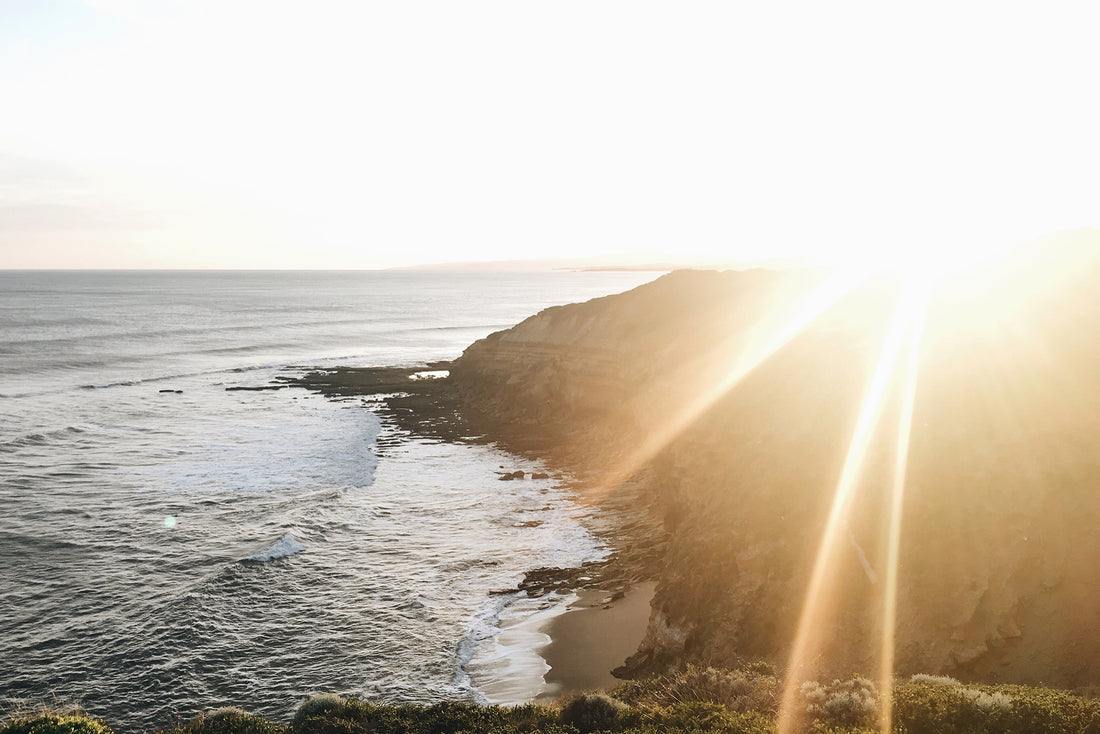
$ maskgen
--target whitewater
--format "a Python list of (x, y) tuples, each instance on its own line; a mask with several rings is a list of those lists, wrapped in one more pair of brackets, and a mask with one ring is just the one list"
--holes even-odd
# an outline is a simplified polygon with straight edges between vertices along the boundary
[(225, 272), (46, 272), (0, 271), (0, 597), (0, 694), (9, 706), (18, 701), (77, 704), (129, 731), (163, 728), (225, 703), (284, 720), (307, 695), (324, 691), (384, 701), (490, 700), (484, 692), (510, 665), (497, 640), (501, 615), (542, 614), (553, 600), (533, 601), (506, 594), (533, 567), (579, 565), (609, 552), (587, 529), (566, 485), (554, 479), (499, 483), (494, 471), (542, 468), (491, 446), (442, 443), (408, 435), (375, 413), (369, 400), (334, 401), (298, 388), (270, 391), (230, 391), (301, 373), (310, 367), (416, 365), (456, 358), (469, 343), (548, 307), (626, 290), (654, 278), (655, 273)]

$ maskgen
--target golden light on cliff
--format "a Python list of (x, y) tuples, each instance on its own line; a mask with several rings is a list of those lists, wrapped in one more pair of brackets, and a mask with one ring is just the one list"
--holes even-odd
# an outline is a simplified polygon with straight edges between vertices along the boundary
[[(777, 725), (779, 734), (798, 731), (806, 714), (804, 702), (800, 700), (801, 683), (812, 679), (824, 650), (840, 584), (839, 559), (845, 536), (850, 536), (849, 519), (873, 435), (877, 429), (894, 385), (899, 385), (900, 393), (893, 474), (889, 493), (884, 576), (881, 586), (881, 641), (877, 682), (880, 691), (879, 730), (884, 734), (892, 731), (900, 555), (903, 511), (913, 417), (919, 373), (919, 359), (925, 331), (930, 297), (944, 282), (966, 275), (971, 286), (1008, 253), (1003, 247), (969, 253), (969, 257), (943, 257), (940, 252), (894, 259), (884, 263), (901, 281), (901, 292), (860, 410), (814, 561), (787, 667)], [(857, 549), (864, 569), (875, 587), (880, 581), (861, 550)], [(969, 318), (989, 317), (993, 314), (970, 313)], [(985, 303), (980, 308), (988, 309), (997, 305)]]
[[(722, 324), (732, 336), (714, 338), (721, 330), (707, 332), (713, 343), (703, 357), (694, 356), (660, 382), (641, 382), (640, 394), (668, 391), (659, 406), (674, 411), (664, 421), (643, 423), (648, 434), (608, 468), (594, 489), (609, 493), (695, 425), (709, 429), (705, 413), (725, 395), (745, 385), (746, 378), (776, 356), (777, 374), (759, 384), (787, 402), (789, 416), (799, 416), (801, 398), (788, 388), (784, 378), (814, 367), (815, 354), (854, 345), (868, 377), (834, 350), (830, 377), (860, 375), (841, 386), (855, 427), (827, 450), (839, 472), (834, 485), (829, 475), (820, 495), (828, 505), (814, 514), (824, 521), (812, 554), (804, 555), (808, 577), (795, 626), (787, 627), (780, 644), (791, 642), (778, 719), (779, 734), (800, 730), (808, 713), (801, 686), (829, 669), (838, 624), (848, 616), (870, 627), (860, 638), (865, 673), (874, 671), (880, 694), (879, 725), (884, 734), (892, 729), (900, 605), (903, 621), (909, 609), (899, 604), (899, 589), (906, 593), (901, 571), (903, 517), (919, 384), (931, 414), (922, 398), (919, 420), (962, 415), (966, 431), (957, 439), (965, 442), (975, 429), (1007, 423), (988, 413), (1007, 393), (999, 383), (946, 411), (939, 408), (990, 376), (1029, 382), (1018, 390), (1049, 391), (1056, 365), (1048, 365), (1043, 340), (1027, 325), (1052, 322), (1063, 302), (1056, 296), (1081, 268), (1090, 273), (1100, 262), (1100, 253), (1087, 242), (1075, 244), (1071, 235), (1059, 248), (1047, 244), (1021, 248), (1009, 257), (1005, 248), (986, 248), (951, 257), (944, 247), (932, 247), (927, 253), (877, 259), (877, 279), (870, 263), (814, 280), (791, 275), (785, 288), (750, 290), (750, 297), (734, 303), (760, 305), (750, 316)], [(854, 536), (869, 523), (877, 524), (877, 546), (866, 556)], [(867, 576), (866, 598), (843, 597), (853, 580), (849, 564), (858, 557), (854, 573)], [(1056, 398), (1054, 393), (1027, 394), (1034, 410), (1049, 414)], [(914, 443), (913, 468), (927, 467), (927, 430)], [(819, 398), (831, 389), (818, 374), (812, 377)], [(912, 527), (914, 537), (936, 528)], [(689, 343), (707, 343), (692, 333)], [(724, 450), (716, 440), (707, 449)], [(807, 432), (817, 430), (809, 418)]]
[(688, 428), (722, 396), (735, 387), (830, 308), (868, 277), (867, 269), (845, 268), (826, 278), (808, 293), (784, 299), (751, 328), (747, 338), (737, 344), (721, 345), (713, 351), (719, 356), (720, 368), (713, 377), (696, 382), (695, 390), (664, 423), (650, 432), (629, 452), (604, 470), (596, 485), (589, 490), (596, 499), (612, 491), (645, 465)]
[[(778, 718), (778, 732), (782, 733), (796, 730), (803, 707), (799, 698), (801, 683), (811, 675), (814, 661), (823, 647), (822, 633), (827, 629), (837, 589), (834, 583), (843, 538), (848, 529), (848, 517), (871, 441), (887, 401), (898, 362), (909, 341), (910, 369), (914, 368), (927, 298), (927, 289), (914, 280), (907, 284), (899, 299), (874, 372), (866, 393), (835, 492), (823, 535), (819, 545), (791, 654)], [(904, 479), (904, 474), (895, 481), (895, 499), (900, 500)], [(874, 572), (861, 555), (866, 570), (875, 584)], [(900, 426), (899, 432), (907, 441), (908, 427)], [(892, 645), (892, 639), (884, 640), (883, 646)], [(900, 537), (900, 518), (897, 522), (897, 532)], [(900, 514), (900, 508), (894, 507), (893, 512)], [(911, 411), (903, 411), (903, 416), (911, 415)], [(887, 634), (892, 638), (892, 628)]]
[[(722, 396), (734, 389), (747, 377), (843, 298), (874, 274), (885, 274), (900, 281), (908, 294), (920, 294), (925, 301), (930, 290), (943, 280), (980, 270), (1006, 254), (1007, 248), (1003, 246), (958, 248), (947, 245), (927, 245), (918, 250), (869, 248), (836, 267), (832, 274), (807, 292), (792, 293), (778, 299), (764, 316), (748, 330), (748, 337), (714, 348), (718, 369), (696, 381), (695, 391), (675, 406), (675, 412), (638, 442), (633, 449), (606, 469), (591, 491), (597, 498), (618, 486), (651, 460), (686, 430)], [(917, 308), (915, 297), (910, 295), (901, 307), (910, 311)], [(901, 314), (907, 320), (914, 314)]]
[(902, 513), (919, 369), (919, 359), (926, 320), (928, 290), (920, 290), (911, 317), (911, 334), (908, 347), (908, 357), (904, 366), (901, 409), (899, 417), (889, 520), (886, 574), (883, 603), (883, 627), (879, 682), (882, 699), (880, 713), (880, 731), (889, 734), (892, 728), (893, 700), (893, 682), (895, 667), (897, 605)]

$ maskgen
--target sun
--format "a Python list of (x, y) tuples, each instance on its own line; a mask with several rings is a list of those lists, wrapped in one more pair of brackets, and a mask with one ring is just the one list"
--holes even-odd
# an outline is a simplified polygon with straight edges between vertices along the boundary
[(856, 266), (874, 272), (884, 273), (898, 278), (903, 282), (930, 287), (941, 282), (963, 276), (976, 274), (992, 268), (1007, 256), (1012, 248), (1008, 245), (959, 244), (948, 241), (937, 241), (894, 246), (877, 247), (867, 246), (847, 254), (844, 259), (846, 265)]
[(897, 424), (888, 428), (897, 436), (892, 486), (888, 490), (889, 523), (885, 577), (881, 592), (881, 651), (878, 681), (883, 697), (878, 728), (885, 734), (892, 731), (892, 682), (894, 674), (901, 521), (909, 446), (919, 375), (919, 360), (930, 301), (938, 287), (952, 280), (960, 287), (972, 287), (974, 279), (993, 272), (1011, 251), (1012, 247), (954, 247), (944, 244), (865, 252), (857, 265), (867, 271), (884, 273), (897, 279), (899, 293), (874, 373), (867, 386), (818, 549), (791, 650), (778, 716), (777, 732), (784, 734), (800, 729), (799, 687), (817, 661), (825, 642), (821, 636), (832, 613), (836, 590), (834, 583), (848, 517), (867, 458), (871, 438), (881, 422), (890, 393), (901, 384), (901, 406)]

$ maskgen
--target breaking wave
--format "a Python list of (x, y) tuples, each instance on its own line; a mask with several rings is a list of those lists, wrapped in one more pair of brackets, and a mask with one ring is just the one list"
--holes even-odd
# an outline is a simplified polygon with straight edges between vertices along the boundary
[(293, 536), (290, 532), (286, 532), (284, 535), (265, 549), (244, 559), (245, 561), (262, 562), (267, 562), (291, 556), (303, 551), (307, 548), (296, 539)]

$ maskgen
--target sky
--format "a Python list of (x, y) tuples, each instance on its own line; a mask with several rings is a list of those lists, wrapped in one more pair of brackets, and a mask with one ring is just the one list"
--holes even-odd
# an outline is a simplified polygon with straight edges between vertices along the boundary
[(1014, 244), (1049, 232), (1100, 225), (1099, 10), (1091, 3), (671, 2), (625, 1), (375, 2), (0, 0), (0, 268), (373, 268), (436, 262), (637, 254), (741, 260), (871, 255), (884, 252), (951, 253)]

